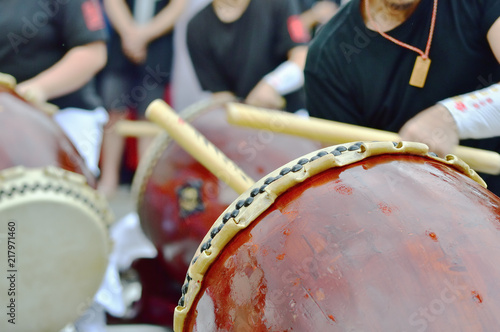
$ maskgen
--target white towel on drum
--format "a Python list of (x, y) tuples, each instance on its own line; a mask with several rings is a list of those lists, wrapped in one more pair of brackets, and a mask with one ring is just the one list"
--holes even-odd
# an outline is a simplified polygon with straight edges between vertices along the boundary
[(85, 161), (88, 168), (95, 176), (99, 176), (99, 162), (103, 133), (103, 128), (109, 119), (108, 114), (104, 108), (99, 107), (94, 110), (84, 110), (76, 108), (66, 108), (61, 110), (54, 114), (54, 119), (63, 130), (75, 146), (78, 151)]
[(110, 231), (114, 244), (112, 255), (113, 260), (116, 262), (116, 265), (119, 270), (125, 270), (129, 268), (134, 260), (141, 258), (153, 258), (157, 256), (157, 251), (155, 247), (143, 232), (140, 223), (137, 213), (133, 212), (128, 214), (118, 221), (111, 227)]
[(106, 332), (106, 320), (105, 311), (103, 307), (97, 303), (93, 303), (82, 315), (73, 325), (73, 330), (70, 325), (65, 329), (59, 332)]
[(119, 272), (128, 269), (131, 265), (133, 261), (139, 258), (154, 258), (157, 254), (157, 250), (147, 237), (143, 234), (139, 221), (139, 216), (135, 213), (130, 213), (112, 225), (110, 229), (110, 235), (114, 245), (111, 253), (109, 259), (108, 267), (103, 281), (100, 288), (94, 297), (94, 301), (101, 305), (112, 315), (116, 317), (122, 317), (126, 312), (126, 305), (123, 296), (123, 291), (120, 280)]

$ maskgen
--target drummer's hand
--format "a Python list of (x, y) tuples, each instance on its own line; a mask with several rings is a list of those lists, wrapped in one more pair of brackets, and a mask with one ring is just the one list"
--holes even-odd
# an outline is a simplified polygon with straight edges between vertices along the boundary
[(402, 140), (407, 141), (411, 141), (424, 143), (429, 146), (429, 151), (437, 154), (438, 156), (443, 157), (447, 154), (451, 153), (454, 148), (459, 142), (458, 130), (455, 122), (451, 114), (444, 106), (437, 104), (419, 113), (407, 122), (401, 129), (399, 133)]
[(147, 51), (149, 40), (146, 35), (146, 30), (138, 26), (134, 26), (126, 30), (127, 32), (121, 35), (122, 49), (124, 53), (133, 63), (138, 64), (144, 63), (146, 59), (147, 55)]
[(32, 84), (29, 80), (24, 82), (20, 83), (16, 86), (16, 92), (28, 101), (32, 103), (37, 105), (41, 105), (47, 102), (47, 97), (44, 91), (38, 85)]
[(315, 17), (316, 21), (319, 24), (324, 24), (334, 16), (337, 12), (339, 8), (339, 7), (335, 2), (329, 1), (318, 1), (317, 0), (311, 9)]
[(48, 114), (52, 115), (53, 114), (58, 111), (58, 106), (54, 105), (47, 102), (47, 96), (45, 92), (39, 87), (35, 84), (33, 84), (28, 80), (17, 85), (15, 89), (16, 92), (27, 101), (31, 103)]
[(263, 80), (261, 80), (252, 90), (245, 99), (245, 103), (255, 106), (260, 107), (274, 109), (283, 109), (286, 104), (285, 100), (274, 88)]

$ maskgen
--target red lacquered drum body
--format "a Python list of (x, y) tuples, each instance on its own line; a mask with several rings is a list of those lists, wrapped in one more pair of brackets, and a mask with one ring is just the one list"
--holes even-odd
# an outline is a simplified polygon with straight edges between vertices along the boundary
[[(157, 140), (148, 152), (156, 156), (152, 159), (145, 158), (141, 163), (134, 182), (138, 198), (137, 208), (143, 230), (156, 246), (172, 279), (182, 284), (190, 261), (197, 247), (218, 216), (238, 196), (233, 190), (218, 179), (166, 135)], [(319, 143), (287, 135), (233, 126), (227, 122), (223, 103), (213, 103), (201, 102), (186, 109), (179, 114), (251, 177), (258, 179), (283, 164), (320, 147)], [(146, 171), (142, 170), (144, 163), (148, 163)]]
[(500, 245), (500, 199), (480, 185), (483, 181), (461, 161), (451, 157), (447, 161), (427, 155), (425, 146), (405, 142), (398, 147), (382, 142), (350, 146), (346, 145), (328, 148), (286, 165), (260, 181), (237, 200), (251, 202), (245, 207), (238, 209), (236, 200), (217, 221), (202, 243), (189, 271), (175, 319), (175, 331), (494, 331), (500, 326)]
[(0, 135), (0, 170), (16, 166), (35, 167), (55, 166), (85, 176), (89, 185), (95, 188), (96, 182), (95, 178), (87, 168), (83, 159), (59, 126), (50, 116), (25, 101), (13, 91), (0, 84), (0, 122), (1, 126)]

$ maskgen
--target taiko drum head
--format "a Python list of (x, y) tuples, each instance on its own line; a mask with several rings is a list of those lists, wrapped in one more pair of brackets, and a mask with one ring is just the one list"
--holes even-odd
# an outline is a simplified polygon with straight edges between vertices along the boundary
[(0, 304), (4, 311), (0, 326), (1, 331), (23, 332), (58, 331), (81, 316), (92, 303), (104, 277), (111, 248), (111, 241), (108, 235), (108, 228), (112, 218), (106, 200), (86, 184), (85, 178), (81, 175), (54, 167), (34, 168), (15, 167), (0, 171), (0, 242), (3, 252), (0, 261), (0, 267), (4, 273), (0, 281)]
[(445, 160), (430, 154), (426, 145), (415, 143), (376, 142), (337, 145), (308, 154), (281, 167), (263, 178), (231, 204), (216, 221), (200, 245), (188, 271), (174, 319), (174, 331), (492, 331), (500, 327), (500, 286), (500, 199), (485, 188), (483, 180), (462, 161), (449, 154)]
[[(172, 276), (172, 280), (182, 285), (189, 263), (199, 244), (216, 219), (238, 195), (238, 194), (203, 166), (165, 133), (158, 136), (152, 144), (145, 157), (140, 163), (133, 182), (133, 191), (137, 204), (137, 209), (142, 228), (157, 248), (167, 271)], [(215, 100), (196, 103), (180, 112), (179, 116), (198, 130), (204, 137), (218, 148), (252, 178), (258, 179), (280, 166), (308, 152), (318, 149), (321, 145), (315, 141), (283, 134), (234, 126), (227, 122), (224, 106), (228, 100)]]

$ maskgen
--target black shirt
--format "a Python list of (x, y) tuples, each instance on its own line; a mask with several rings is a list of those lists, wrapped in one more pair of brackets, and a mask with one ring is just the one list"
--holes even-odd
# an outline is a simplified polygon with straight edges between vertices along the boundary
[[(429, 56), (432, 61), (425, 86), (421, 88), (410, 86), (409, 81), (417, 53), (395, 44), (377, 33), (366, 28), (360, 12), (360, 0), (353, 0), (341, 9), (330, 22), (326, 24), (311, 44), (305, 68), (305, 87), (308, 110), (312, 116), (391, 131), (398, 132), (404, 123), (419, 112), (446, 98), (479, 89), (500, 81), (500, 66), (489, 46), (486, 35), (490, 27), (500, 15), (500, 0), (439, 0), (435, 30)], [(423, 50), (427, 42), (432, 13), (433, 0), (422, 0), (408, 20), (388, 33), (392, 37)], [(500, 139), (495, 139), (461, 142), (465, 144), (500, 152)], [(500, 195), (500, 176), (492, 180), (483, 175), (491, 190)]]
[[(257, 83), (267, 74), (288, 58), (288, 51), (297, 46), (307, 43), (308, 37), (305, 31), (297, 31), (298, 15), (298, 6), (295, 0), (252, 0), (240, 18), (234, 22), (226, 23), (219, 20), (211, 4), (205, 7), (190, 20), (187, 31), (187, 44), (192, 63), (202, 88), (211, 92), (230, 91), (243, 100)], [(303, 88), (286, 96), (287, 102), (287, 110), (294, 111), (305, 107)]]
[[(105, 26), (99, 4), (97, 0), (49, 0), (45, 1), (31, 0), (1, 0), (0, 5), (0, 56), (0, 72), (8, 73), (16, 78), (18, 82), (22, 82), (33, 77), (52, 66), (62, 58), (67, 51), (74, 47), (84, 45), (96, 41), (106, 41), (106, 35)], [(79, 90), (60, 98), (50, 101), (61, 108), (74, 107), (85, 109), (93, 109), (102, 104), (91, 81)]]
[(299, 0), (300, 11), (303, 12), (312, 8), (315, 3), (321, 1), (330, 1), (336, 3), (339, 7), (341, 4), (341, 0)]
[[(161, 72), (170, 74), (172, 70), (173, 56), (174, 51), (173, 48), (173, 29), (149, 43), (147, 50), (147, 56), (144, 64), (137, 66), (145, 68), (149, 67)], [(132, 63), (123, 53), (121, 39), (120, 37), (114, 28), (110, 26), (110, 35), (108, 45), (108, 58), (107, 69), (117, 71), (123, 71)], [(169, 4), (169, 0), (159, 0), (155, 2), (154, 16), (156, 15), (161, 11)], [(127, 0), (126, 2), (130, 11), (133, 12), (135, 2), (140, 0)], [(171, 80), (169, 76), (167, 80)], [(142, 81), (143, 77), (140, 78)]]

